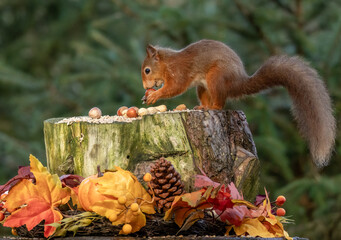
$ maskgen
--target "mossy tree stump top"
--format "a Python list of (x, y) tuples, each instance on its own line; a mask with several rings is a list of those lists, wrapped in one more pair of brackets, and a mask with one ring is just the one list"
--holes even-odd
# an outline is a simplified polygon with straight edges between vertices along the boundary
[(98, 165), (103, 169), (112, 169), (115, 165), (131, 171), (140, 178), (148, 171), (151, 163), (162, 156), (171, 161), (181, 175), (186, 187), (190, 191), (193, 185), (194, 175), (201, 174), (201, 169), (209, 177), (218, 182), (225, 183), (234, 182), (247, 198), (254, 197), (258, 189), (259, 163), (254, 143), (244, 113), (240, 111), (192, 111), (168, 112), (144, 116), (131, 122), (118, 122), (98, 124), (86, 122), (58, 123), (62, 118), (47, 119), (44, 123), (44, 133), (48, 166), (50, 171), (59, 175), (70, 173), (86, 176), (94, 174)]

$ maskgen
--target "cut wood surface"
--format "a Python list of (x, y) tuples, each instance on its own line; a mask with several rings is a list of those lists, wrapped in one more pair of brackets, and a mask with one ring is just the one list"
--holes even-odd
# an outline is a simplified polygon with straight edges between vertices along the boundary
[(170, 161), (181, 175), (187, 191), (193, 191), (194, 176), (202, 171), (213, 180), (222, 183), (234, 182), (247, 199), (253, 198), (258, 190), (260, 164), (257, 155), (255, 146), (244, 113), (240, 111), (197, 111), (191, 110), (189, 111), (159, 113), (144, 116), (131, 122), (120, 122), (96, 124), (87, 122), (57, 123), (63, 118), (55, 118), (44, 121), (44, 133), (48, 167), (51, 172), (59, 175), (71, 173), (81, 175), (85, 177), (94, 174), (98, 165), (103, 169), (110, 169), (116, 166), (132, 171), (140, 180), (149, 169), (153, 161), (163, 157)]

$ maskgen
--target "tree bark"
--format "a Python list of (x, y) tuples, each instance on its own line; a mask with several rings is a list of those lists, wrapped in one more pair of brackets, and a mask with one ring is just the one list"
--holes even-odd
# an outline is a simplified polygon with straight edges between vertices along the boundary
[(169, 112), (143, 116), (143, 118), (128, 123), (124, 122), (116, 122), (108, 124), (96, 124), (85, 122), (75, 122), (70, 125), (63, 123), (57, 123), (62, 118), (55, 118), (44, 121), (44, 132), (48, 167), (51, 172), (61, 175), (71, 173), (81, 175), (85, 177), (94, 174), (98, 165), (103, 169), (110, 169), (116, 166), (132, 171), (140, 180), (147, 171), (148, 173), (151, 163), (163, 156), (170, 161), (181, 175), (187, 191), (192, 191), (194, 184), (194, 176), (203, 172), (214, 181), (227, 184), (232, 180), (248, 200), (253, 198), (258, 190), (260, 166), (255, 147), (244, 113), (240, 111), (195, 111)]

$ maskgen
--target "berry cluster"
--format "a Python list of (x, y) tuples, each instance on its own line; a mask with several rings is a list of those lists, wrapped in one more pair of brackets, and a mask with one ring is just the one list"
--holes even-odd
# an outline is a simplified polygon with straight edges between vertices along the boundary
[(281, 196), (278, 196), (276, 200), (276, 205), (280, 208), (277, 208), (276, 213), (277, 216), (285, 216), (286, 212), (284, 208), (280, 207), (286, 202), (286, 198), (284, 196), (280, 195)]

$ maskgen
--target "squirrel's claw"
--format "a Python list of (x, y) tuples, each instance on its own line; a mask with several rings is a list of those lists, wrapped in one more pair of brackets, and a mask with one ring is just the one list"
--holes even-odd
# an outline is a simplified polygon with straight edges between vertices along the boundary
[(159, 98), (159, 95), (157, 91), (150, 93), (146, 99), (146, 101), (145, 101), (147, 104), (148, 105), (154, 104)]

